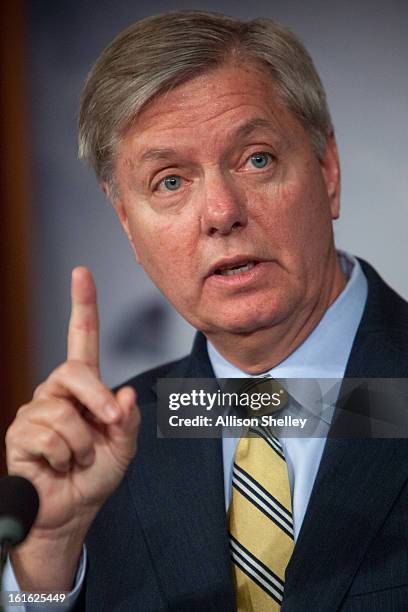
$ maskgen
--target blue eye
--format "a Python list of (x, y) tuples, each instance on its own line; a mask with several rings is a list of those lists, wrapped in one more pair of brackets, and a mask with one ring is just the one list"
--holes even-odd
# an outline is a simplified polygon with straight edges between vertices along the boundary
[(165, 187), (167, 190), (171, 191), (175, 191), (180, 188), (181, 184), (181, 177), (180, 177), (176, 175), (172, 175), (164, 178), (161, 182)]
[(270, 160), (270, 155), (266, 153), (260, 152), (252, 155), (250, 158), (251, 161), (254, 166), (255, 167), (260, 169), (265, 167), (268, 163)]

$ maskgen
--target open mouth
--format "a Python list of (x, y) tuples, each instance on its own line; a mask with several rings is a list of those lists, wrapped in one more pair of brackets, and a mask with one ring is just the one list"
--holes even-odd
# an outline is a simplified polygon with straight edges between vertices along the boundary
[(254, 268), (257, 262), (253, 261), (248, 261), (248, 262), (241, 264), (228, 267), (222, 267), (215, 270), (214, 274), (218, 275), (227, 276), (231, 276), (243, 273), (249, 271)]

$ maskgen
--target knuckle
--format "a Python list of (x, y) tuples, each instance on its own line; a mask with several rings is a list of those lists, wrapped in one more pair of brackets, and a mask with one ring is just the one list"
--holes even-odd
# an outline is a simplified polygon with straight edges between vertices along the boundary
[(44, 383), (39, 384), (34, 391), (33, 395), (33, 399), (38, 399), (41, 397), (46, 395), (46, 382), (42, 382)]
[(69, 378), (75, 376), (77, 376), (80, 369), (80, 365), (77, 361), (71, 360), (67, 360), (57, 368), (56, 372), (64, 378)]
[(6, 447), (10, 447), (14, 444), (15, 434), (16, 427), (14, 421), (8, 428), (5, 435), (5, 441)]
[(16, 412), (16, 418), (20, 417), (26, 413), (30, 408), (31, 404), (30, 403), (28, 404), (24, 404), (21, 406), (20, 406)]
[(92, 375), (94, 374), (94, 370), (89, 364), (84, 361), (69, 359), (59, 366), (58, 371), (62, 377), (67, 379), (91, 374)]
[(83, 313), (80, 320), (77, 320), (71, 324), (72, 331), (77, 332), (88, 334), (92, 333), (96, 331), (96, 326), (95, 315), (92, 313)]
[(50, 429), (48, 430), (42, 434), (42, 445), (45, 450), (50, 451), (54, 451), (59, 445), (60, 439), (57, 433), (53, 430)]
[(111, 404), (116, 406), (117, 404), (115, 397), (110, 392), (107, 388), (102, 388), (98, 394), (96, 396), (96, 404), (100, 410), (104, 411), (106, 405)]
[(80, 457), (88, 455), (89, 453), (93, 451), (93, 442), (92, 438), (88, 432), (78, 429), (75, 436), (70, 439), (70, 446), (75, 453)]
[(70, 402), (59, 399), (53, 407), (52, 413), (51, 417), (53, 422), (59, 423), (63, 423), (67, 421), (72, 415), (74, 410), (72, 405)]
[(16, 416), (16, 417), (6, 430), (4, 439), (6, 447), (13, 448), (18, 446), (20, 447), (25, 446), (26, 442), (27, 426), (27, 422), (24, 420)]

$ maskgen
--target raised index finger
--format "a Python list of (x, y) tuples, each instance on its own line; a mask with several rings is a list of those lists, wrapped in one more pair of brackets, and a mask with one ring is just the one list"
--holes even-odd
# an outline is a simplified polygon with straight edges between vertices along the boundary
[(76, 360), (85, 363), (94, 368), (95, 368), (99, 375), (99, 325), (96, 288), (94, 280), (90, 271), (84, 267), (77, 267), (72, 271), (71, 288), (71, 313), (68, 332), (68, 347), (67, 356), (68, 360)]

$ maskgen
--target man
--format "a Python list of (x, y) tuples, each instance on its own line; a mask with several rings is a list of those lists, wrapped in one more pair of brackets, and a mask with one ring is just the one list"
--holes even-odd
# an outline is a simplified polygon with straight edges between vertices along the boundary
[(408, 599), (408, 568), (406, 511), (408, 470), (405, 440), (320, 438), (278, 440), (269, 432), (250, 442), (213, 439), (159, 440), (156, 436), (156, 379), (261, 376), (296, 378), (405, 377), (407, 373), (408, 306), (367, 265), (335, 250), (331, 221), (339, 216), (340, 173), (334, 134), (322, 86), (307, 53), (291, 33), (268, 19), (245, 23), (212, 13), (178, 12), (153, 17), (134, 24), (104, 51), (90, 74), (83, 94), (80, 125), (80, 154), (92, 163), (101, 185), (113, 205), (140, 264), (176, 308), (199, 331), (190, 357), (140, 375), (112, 393), (99, 377), (96, 290), (89, 270), (74, 269), (67, 360), (36, 390), (32, 402), (21, 408), (7, 435), (8, 470), (30, 478), (42, 497), (39, 516), (26, 543), (13, 553), (7, 576), (25, 591), (66, 590), (75, 609), (138, 610), (375, 610), (405, 610)]

